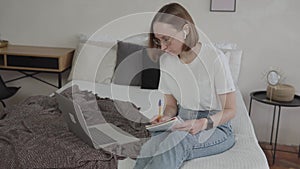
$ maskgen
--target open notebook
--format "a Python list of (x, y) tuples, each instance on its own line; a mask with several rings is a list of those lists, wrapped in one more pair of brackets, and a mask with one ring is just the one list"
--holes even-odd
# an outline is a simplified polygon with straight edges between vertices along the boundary
[(169, 120), (159, 123), (148, 125), (146, 125), (146, 129), (150, 131), (164, 131), (171, 130), (172, 126), (183, 121), (180, 117), (172, 117), (174, 118), (170, 118)]

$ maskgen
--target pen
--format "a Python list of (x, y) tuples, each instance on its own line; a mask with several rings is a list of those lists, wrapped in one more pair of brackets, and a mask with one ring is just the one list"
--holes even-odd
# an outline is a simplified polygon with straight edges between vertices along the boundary
[(161, 101), (161, 99), (159, 99), (158, 106), (159, 110), (158, 108), (158, 120), (157, 118), (158, 122), (162, 116), (161, 109), (161, 104), (162, 106)]

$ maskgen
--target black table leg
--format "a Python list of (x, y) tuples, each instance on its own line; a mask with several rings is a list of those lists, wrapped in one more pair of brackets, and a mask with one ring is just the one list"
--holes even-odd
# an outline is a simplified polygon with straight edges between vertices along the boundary
[(273, 160), (273, 165), (275, 162), (276, 153), (277, 141), (278, 136), (279, 124), (280, 120), (281, 106), (277, 106), (279, 107), (278, 114), (277, 126), (276, 130), (275, 143), (274, 147)]
[(300, 158), (300, 145), (299, 143), (298, 154), (298, 158)]
[(55, 83), (55, 85), (48, 82), (40, 78), (35, 76), (36, 75), (40, 73), (44, 73), (39, 71), (34, 71), (34, 73), (26, 73), (29, 72), (33, 72), (29, 70), (27, 71), (21, 71), (17, 70), (21, 73), (25, 75), (14, 79), (12, 79), (4, 82), (7, 83), (18, 80), (25, 78), (30, 77), (37, 80), (54, 87), (57, 88), (61, 88), (62, 86), (62, 73), (65, 71), (61, 72), (45, 72), (48, 73), (53, 73), (58, 74), (58, 82), (57, 86)]
[(58, 73), (58, 88), (61, 88), (62, 86), (62, 77), (61, 73)]
[(273, 135), (274, 125), (276, 110), (276, 106), (274, 106), (273, 118), (272, 125), (271, 134), (270, 141), (270, 145), (272, 145)]
[(252, 103), (252, 96), (250, 99), (249, 112), (249, 117), (251, 115), (251, 111)]

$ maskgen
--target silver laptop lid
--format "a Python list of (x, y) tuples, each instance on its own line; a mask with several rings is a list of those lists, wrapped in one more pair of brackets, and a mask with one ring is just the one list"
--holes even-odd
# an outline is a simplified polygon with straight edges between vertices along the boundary
[[(62, 111), (63, 115), (66, 120), (70, 130), (83, 140), (85, 142), (96, 149), (101, 147), (103, 148), (109, 145), (117, 143), (118, 144), (124, 144), (139, 141), (139, 139), (124, 131), (110, 123), (103, 123), (96, 125), (91, 126), (87, 126), (87, 124), (84, 118), (80, 105), (68, 98), (58, 93), (55, 93), (56, 98), (59, 105), (59, 109)], [(99, 131), (103, 133), (101, 137), (96, 137), (97, 135), (95, 132), (91, 133), (91, 129), (94, 129), (97, 128), (99, 134)]]
[(85, 142), (91, 146), (95, 147), (92, 140), (85, 121), (81, 110), (78, 104), (77, 104), (68, 98), (58, 93), (55, 93), (56, 98), (59, 106), (60, 111), (61, 110), (64, 117), (68, 125), (69, 129), (79, 137)]

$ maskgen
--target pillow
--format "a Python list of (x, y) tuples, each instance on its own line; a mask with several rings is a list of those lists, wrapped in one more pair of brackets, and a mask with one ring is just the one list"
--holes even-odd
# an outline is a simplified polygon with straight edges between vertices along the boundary
[(117, 46), (117, 55), (115, 71), (112, 82), (115, 84), (123, 85), (136, 86), (140, 86), (141, 84), (141, 73), (143, 68), (142, 64), (143, 52), (143, 48), (145, 47), (136, 44), (120, 41), (118, 41)]
[(241, 64), (242, 50), (234, 49), (232, 50), (225, 50), (224, 53), (225, 51), (225, 56), (227, 57), (232, 76), (234, 83), (237, 84), (239, 77), (240, 70)]
[(142, 89), (157, 89), (158, 87), (160, 75), (159, 63), (150, 59), (148, 55), (146, 47), (131, 43), (120, 41), (118, 42), (116, 68), (113, 79), (113, 83), (121, 85), (137, 86), (141, 86)]
[(160, 70), (159, 59), (156, 61), (151, 60), (151, 59), (148, 54), (146, 49), (144, 49), (143, 52), (144, 52), (143, 56), (143, 67), (142, 76), (141, 83), (142, 81), (141, 88), (144, 89), (158, 89), (159, 82), (160, 76)]
[(73, 58), (72, 68), (69, 76), (67, 80), (83, 80), (107, 84), (111, 83), (111, 79), (113, 75), (116, 59), (116, 47), (110, 47), (113, 46), (113, 42), (93, 41), (89, 41), (81, 40), (77, 48)]
[(242, 50), (237, 49), (237, 44), (233, 43), (223, 42), (215, 42), (217, 43), (213, 43), (215, 47), (221, 50), (225, 55), (228, 61), (229, 66), (232, 76), (234, 83), (237, 84), (239, 76), (240, 68), (241, 64)]

